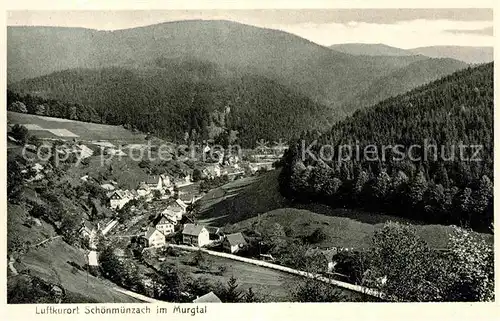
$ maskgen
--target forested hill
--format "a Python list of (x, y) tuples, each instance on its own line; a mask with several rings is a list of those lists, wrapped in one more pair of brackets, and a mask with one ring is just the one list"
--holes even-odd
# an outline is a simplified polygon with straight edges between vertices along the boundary
[(354, 56), (331, 50), (295, 35), (278, 30), (261, 28), (229, 21), (215, 20), (192, 20), (170, 22), (123, 30), (103, 31), (78, 28), (46, 27), (7, 27), (7, 72), (9, 84), (22, 80), (47, 75), (54, 72), (77, 68), (130, 67), (143, 67), (157, 59), (176, 59), (187, 57), (200, 61), (208, 62), (224, 68), (232, 68), (241, 75), (248, 74), (259, 75), (280, 83), (314, 100), (327, 105), (335, 110), (356, 93), (364, 89), (374, 80), (408, 64), (426, 58), (422, 56), (392, 57), (383, 57)]
[[(329, 109), (305, 96), (263, 76), (253, 75), (239, 75), (230, 69), (223, 69), (211, 63), (198, 61), (193, 59), (156, 59), (146, 67), (138, 68), (121, 68), (115, 67), (95, 69), (75, 69), (59, 72), (9, 85), (9, 89), (23, 96), (30, 94), (67, 103), (70, 109), (76, 104), (79, 110), (92, 110), (93, 119), (79, 119), (110, 124), (124, 125), (145, 132), (151, 132), (161, 137), (177, 140), (182, 140), (187, 132), (194, 141), (227, 135), (231, 129), (238, 131), (238, 143), (252, 148), (259, 139), (271, 140), (288, 139), (298, 136), (303, 129), (311, 129), (323, 125), (326, 129)], [(46, 114), (50, 116), (75, 118), (77, 114), (55, 108), (44, 108)]]
[[(283, 161), (284, 165), (280, 181), (282, 191), (286, 196), (303, 202), (313, 200), (337, 206), (363, 207), (369, 209), (389, 212), (427, 222), (464, 225), (483, 230), (490, 228), (493, 217), (493, 63), (460, 71), (401, 95), (386, 100), (372, 107), (357, 112), (352, 116), (333, 126), (331, 130), (324, 134), (304, 133), (304, 149), (301, 142), (289, 150)], [(349, 143), (353, 150), (353, 157), (343, 154), (345, 160), (338, 161), (338, 146)], [(311, 148), (311, 155), (306, 149), (316, 138), (318, 143)], [(479, 155), (472, 155), (478, 148), (471, 145), (482, 145)], [(460, 144), (467, 146), (460, 158)], [(356, 156), (356, 143), (360, 147), (359, 160)], [(386, 149), (383, 157), (382, 147), (395, 146), (400, 146)], [(366, 147), (371, 144), (376, 146), (378, 155), (373, 154), (375, 147)], [(432, 143), (438, 147), (433, 150)], [(422, 147), (409, 148), (413, 145)], [(333, 151), (334, 157), (329, 159)]]
[(345, 114), (350, 114), (354, 111), (361, 108), (371, 106), (390, 97), (402, 94), (412, 89), (438, 79), (454, 72), (469, 67), (464, 62), (448, 58), (431, 58), (412, 63), (396, 70), (387, 75), (380, 78), (371, 83), (369, 87), (355, 96), (344, 108)]

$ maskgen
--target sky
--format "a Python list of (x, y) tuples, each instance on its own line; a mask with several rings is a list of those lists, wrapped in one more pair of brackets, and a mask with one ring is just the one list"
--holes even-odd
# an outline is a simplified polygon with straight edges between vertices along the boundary
[(261, 27), (281, 30), (297, 35), (324, 46), (342, 43), (380, 43), (405, 49), (425, 46), (442, 45), (481, 46), (494, 46), (493, 29), (493, 10), (489, 9), (323, 9), (281, 9), (277, 10), (265, 9), (263, 10), (161, 10), (139, 11), (9, 11), (7, 15), (7, 25), (14, 26), (22, 25), (80, 27), (102, 30), (112, 30), (136, 27), (171, 21), (199, 19), (208, 20), (223, 19)]

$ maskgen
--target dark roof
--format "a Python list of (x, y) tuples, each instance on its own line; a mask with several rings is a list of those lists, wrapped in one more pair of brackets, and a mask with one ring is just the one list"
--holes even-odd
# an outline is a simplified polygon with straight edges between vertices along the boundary
[(189, 224), (185, 224), (184, 227), (182, 234), (197, 236), (198, 236), (204, 227), (203, 225), (200, 225), (188, 223)]
[(172, 220), (168, 218), (163, 215), (160, 215), (155, 221), (154, 225), (162, 224), (166, 224), (170, 223), (171, 224), (176, 224)]
[(220, 228), (216, 227), (208, 226), (206, 228), (209, 232), (210, 234), (214, 234), (220, 232)]
[(235, 233), (227, 235), (226, 234), (226, 239), (230, 244), (231, 246), (243, 244), (246, 244), (246, 241), (242, 234), (243, 233)]
[(222, 303), (222, 301), (212, 292), (210, 292), (194, 300), (193, 299), (193, 303)]

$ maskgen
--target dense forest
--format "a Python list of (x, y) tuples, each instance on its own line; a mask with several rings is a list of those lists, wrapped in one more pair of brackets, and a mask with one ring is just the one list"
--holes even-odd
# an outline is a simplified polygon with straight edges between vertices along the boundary
[[(358, 111), (348, 118), (336, 124), (327, 133), (311, 132), (303, 133), (302, 139), (290, 148), (284, 157), (280, 183), (283, 195), (301, 202), (317, 201), (336, 206), (359, 207), (375, 211), (382, 211), (429, 223), (455, 224), (489, 232), (493, 218), (493, 62), (460, 71), (398, 96), (385, 100), (370, 108)], [(343, 145), (350, 145), (354, 150), (351, 158)], [(356, 157), (356, 145), (361, 150), (360, 157)], [(399, 146), (395, 148), (384, 149), (388, 146)], [(460, 144), (468, 147), (460, 148)]]
[[(193, 141), (212, 138), (231, 131), (238, 131), (239, 143), (246, 147), (253, 147), (257, 140), (287, 140), (294, 136), (298, 137), (302, 130), (327, 125), (326, 120), (321, 115), (329, 114), (327, 107), (314, 102), (310, 99), (270, 79), (261, 76), (251, 75), (236, 76), (229, 70), (223, 70), (210, 63), (193, 60), (182, 61), (157, 59), (150, 68), (131, 68), (76, 69), (60, 72), (10, 85), (8, 95), (8, 105), (11, 111), (17, 108), (11, 104), (19, 100), (27, 106), (28, 112), (66, 118), (120, 125), (151, 133), (167, 139), (180, 140), (186, 138), (186, 132)], [(42, 97), (49, 97), (57, 100), (48, 100), (27, 95), (35, 92)], [(45, 105), (43, 113), (36, 108), (40, 105)], [(69, 102), (62, 105), (56, 101)]]
[(9, 111), (49, 116), (53, 117), (77, 120), (88, 122), (100, 122), (99, 116), (94, 108), (76, 103), (69, 103), (54, 99), (46, 99), (35, 95), (25, 94), (19, 94), (10, 90), (7, 90), (7, 107)]

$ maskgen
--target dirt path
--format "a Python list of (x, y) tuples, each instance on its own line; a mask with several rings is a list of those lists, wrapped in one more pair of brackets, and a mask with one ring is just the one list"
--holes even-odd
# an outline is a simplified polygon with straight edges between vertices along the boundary
[(36, 244), (32, 245), (32, 247), (35, 247), (43, 244), (47, 242), (61, 237), (60, 235), (56, 236), (55, 236), (44, 240)]

